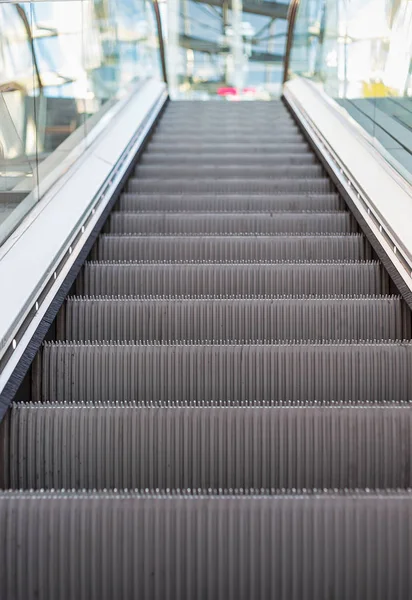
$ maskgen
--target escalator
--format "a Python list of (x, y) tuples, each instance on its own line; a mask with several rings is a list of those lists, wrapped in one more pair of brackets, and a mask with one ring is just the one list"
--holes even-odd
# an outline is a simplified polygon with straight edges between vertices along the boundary
[(53, 598), (259, 599), (407, 599), (412, 591), (409, 558), (411, 544), (412, 416), (408, 399), (412, 398), (412, 331), (410, 311), (283, 102), (228, 103), (170, 102), (57, 318), (54, 339), (45, 342), (32, 367), (31, 400), (13, 403), (1, 426), (2, 467), (0, 505), (0, 587), (7, 599)]

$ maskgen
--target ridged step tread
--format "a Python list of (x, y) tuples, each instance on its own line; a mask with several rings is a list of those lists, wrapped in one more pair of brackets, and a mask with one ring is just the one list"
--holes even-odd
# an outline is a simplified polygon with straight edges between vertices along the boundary
[(206, 118), (213, 118), (233, 120), (238, 120), (242, 123), (252, 122), (262, 119), (280, 119), (292, 119), (291, 113), (285, 105), (281, 104), (266, 106), (258, 106), (254, 101), (252, 111), (250, 106), (236, 105), (232, 103), (228, 106), (216, 107), (212, 107), (203, 103), (199, 103), (196, 105), (181, 105), (179, 100), (179, 107), (174, 104), (169, 104), (168, 109), (162, 113), (162, 120), (178, 120), (183, 122), (186, 120), (192, 120), (195, 122), (201, 120), (199, 117)]
[(188, 211), (192, 212), (223, 211), (233, 212), (238, 211), (242, 212), (277, 211), (290, 211), (315, 210), (326, 211), (341, 210), (345, 208), (345, 204), (338, 194), (308, 194), (260, 195), (212, 194), (152, 194), (122, 193), (116, 208), (127, 211), (154, 211), (177, 212)]
[(242, 130), (254, 129), (252, 127), (265, 127), (265, 134), (269, 131), (276, 131), (278, 127), (289, 126), (298, 127), (296, 121), (287, 111), (263, 112), (245, 115), (245, 113), (224, 113), (200, 111), (196, 112), (182, 114), (165, 112), (158, 123), (158, 127), (183, 128), (199, 128), (202, 130), (209, 126), (216, 129), (220, 126), (231, 131), (236, 131), (238, 127)]
[(248, 154), (244, 153), (225, 155), (217, 155), (213, 153), (205, 154), (187, 154), (153, 153), (155, 154), (144, 153), (138, 165), (171, 165), (175, 164), (182, 165), (195, 165), (200, 164), (205, 166), (210, 165), (214, 166), (227, 165), (254, 165), (277, 168), (281, 165), (312, 165), (317, 163), (315, 155), (311, 153), (307, 152), (305, 153), (296, 153), (279, 155), (275, 157), (253, 153)]
[(207, 344), (201, 343), (76, 343), (69, 342), (45, 343), (33, 369), (34, 401), (58, 401), (62, 403), (146, 401), (183, 404), (188, 402), (200, 405), (223, 401), (234, 406), (254, 402), (310, 402), (314, 401), (359, 402), (400, 402), (412, 399), (412, 342), (325, 343), (292, 343), (288, 342)]
[(154, 490), (151, 494), (122, 491), (116, 493), (54, 492), (3, 492), (0, 496), (0, 526), (3, 542), (0, 548), (0, 574), (5, 597), (11, 600), (48, 599), (71, 600), (106, 600), (135, 598), (192, 600), (205, 597), (215, 600), (243, 600), (273, 598), (280, 600), (346, 599), (357, 600), (407, 600), (410, 589), (412, 502), (410, 493), (404, 492), (295, 494), (291, 492), (277, 495), (228, 491), (217, 497), (207, 493), (199, 494), (159, 493)]
[(181, 153), (185, 154), (189, 152), (204, 153), (214, 153), (217, 155), (223, 155), (243, 153), (249, 154), (255, 153), (267, 155), (272, 154), (276, 157), (276, 155), (287, 153), (301, 153), (305, 151), (309, 151), (309, 144), (303, 139), (290, 143), (274, 141), (268, 142), (249, 141), (246, 143), (237, 143), (222, 141), (217, 144), (213, 142), (207, 142), (200, 140), (196, 142), (192, 141), (180, 142), (177, 138), (173, 141), (163, 141), (152, 139), (149, 144), (145, 154), (148, 155), (154, 154), (159, 152), (164, 153), (166, 152)]
[(81, 295), (162, 295), (299, 295), (380, 295), (390, 293), (390, 279), (380, 262), (370, 261), (368, 262), (345, 262), (303, 263), (285, 262), (263, 263), (198, 263), (194, 262), (178, 264), (169, 263), (90, 262), (86, 263), (76, 282), (76, 294)]
[(219, 103), (217, 107), (213, 103), (201, 101), (181, 101), (169, 103), (167, 110), (163, 112), (163, 117), (175, 117), (179, 115), (183, 119), (187, 118), (211, 115), (224, 118), (226, 116), (229, 118), (243, 118), (246, 116), (253, 121), (255, 118), (262, 117), (281, 115), (291, 116), (291, 114), (288, 108), (282, 102), (272, 101), (270, 103), (254, 101), (253, 104), (240, 102), (240, 103), (229, 102)]
[(297, 123), (287, 110), (269, 111), (250, 111), (246, 120), (245, 113), (235, 111), (231, 112), (224, 112), (199, 110), (201, 111), (189, 111), (182, 113), (165, 111), (162, 116), (158, 124), (168, 126), (195, 126), (203, 127), (208, 125), (225, 126), (229, 128), (235, 125), (246, 129), (258, 124), (266, 125), (266, 130), (285, 124), (292, 124), (297, 127)]
[(175, 116), (168, 118), (163, 117), (157, 126), (153, 134), (155, 137), (158, 132), (174, 133), (178, 138), (182, 134), (198, 134), (199, 138), (208, 133), (221, 134), (220, 139), (232, 134), (267, 134), (272, 131), (273, 137), (280, 133), (286, 133), (299, 134), (301, 131), (295, 121), (290, 117), (283, 115), (275, 115), (268, 117), (260, 116), (247, 123), (242, 115), (231, 118), (227, 116), (206, 116), (197, 119), (190, 117), (185, 120), (179, 117)]
[(266, 338), (284, 340), (316, 340), (321, 341), (346, 339), (361, 340), (376, 338), (382, 340), (406, 339), (412, 335), (410, 313), (399, 296), (384, 297), (330, 298), (323, 297), (245, 298), (202, 299), (186, 298), (145, 298), (68, 297), (57, 320), (56, 339), (83, 341), (125, 341), (216, 340), (261, 339)]
[[(256, 488), (295, 489), (312, 488), (412, 488), (412, 411), (410, 406), (377, 405), (345, 406), (318, 406), (314, 405), (235, 408), (228, 407), (172, 408), (109, 404), (102, 406), (54, 404), (41, 405), (15, 404), (0, 427), (0, 444), (2, 460), (0, 464), (0, 483), (3, 489), (163, 489)], [(43, 432), (44, 444), (38, 441), (38, 432)]]
[(303, 135), (299, 132), (281, 132), (277, 133), (276, 131), (265, 133), (254, 132), (246, 133), (238, 132), (240, 133), (232, 132), (227, 134), (217, 133), (210, 133), (200, 134), (195, 131), (192, 133), (180, 133), (178, 134), (165, 132), (155, 133), (152, 139), (159, 143), (174, 143), (178, 137), (179, 144), (192, 143), (202, 145), (206, 143), (212, 143), (218, 146), (221, 142), (225, 144), (248, 144), (252, 142), (265, 143), (273, 143), (284, 144), (304, 141)]
[(286, 235), (193, 235), (163, 235), (101, 234), (92, 251), (92, 260), (111, 261), (219, 261), (224, 261), (293, 260), (319, 261), (324, 260), (368, 260), (373, 258), (372, 248), (362, 234)]
[(266, 139), (272, 131), (272, 139), (277, 137), (279, 134), (283, 135), (287, 134), (292, 135), (301, 133), (296, 123), (287, 119), (278, 118), (276, 121), (272, 120), (268, 124), (268, 120), (263, 118), (255, 120), (247, 125), (239, 119), (228, 121), (224, 119), (215, 119), (206, 117), (200, 122), (195, 122), (192, 118), (185, 122), (176, 119), (170, 120), (161, 120), (154, 132), (154, 137), (161, 133), (185, 138), (190, 135), (202, 138), (205, 136), (216, 136), (218, 140), (224, 139), (228, 136), (258, 136)]
[(328, 213), (317, 211), (304, 211), (296, 213), (291, 212), (235, 213), (164, 213), (112, 212), (106, 225), (106, 231), (111, 233), (150, 234), (162, 233), (173, 234), (192, 234), (199, 233), (220, 234), (243, 233), (263, 233), (267, 234), (290, 233), (350, 233), (356, 231), (356, 223), (350, 213), (345, 211), (335, 211)]
[(231, 106), (229, 110), (210, 110), (206, 107), (204, 108), (200, 107), (192, 110), (166, 110), (163, 114), (160, 122), (164, 122), (168, 123), (175, 122), (182, 124), (186, 123), (201, 124), (205, 121), (208, 122), (237, 123), (242, 126), (247, 126), (254, 123), (265, 122), (268, 128), (275, 126), (279, 121), (281, 123), (290, 121), (296, 124), (296, 121), (285, 107), (274, 108), (270, 110), (235, 110)]
[(306, 193), (329, 194), (335, 191), (331, 180), (326, 178), (288, 179), (263, 179), (237, 180), (236, 178), (215, 180), (211, 179), (186, 180), (168, 179), (145, 179), (131, 178), (127, 185), (127, 191), (132, 192), (153, 193), (157, 194), (164, 193), (170, 194), (181, 193), (216, 193), (231, 194), (236, 193), (243, 194), (260, 193), (265, 194)]
[(257, 137), (263, 141), (276, 139), (279, 136), (300, 136), (301, 132), (297, 125), (289, 120), (280, 118), (270, 124), (262, 118), (246, 125), (238, 120), (229, 122), (223, 120), (217, 121), (212, 118), (205, 118), (205, 121), (199, 121), (197, 125), (191, 120), (183, 124), (182, 122), (177, 120), (165, 122), (161, 121), (160, 122), (153, 133), (153, 137), (162, 136), (166, 136), (170, 137), (174, 136), (184, 140), (188, 137), (192, 137), (196, 139), (216, 139), (218, 144), (220, 140), (244, 137)]
[(196, 166), (190, 165), (140, 165), (135, 168), (135, 176), (141, 179), (153, 179), (157, 178), (162, 179), (204, 179), (209, 177), (214, 180), (234, 178), (241, 179), (255, 179), (259, 178), (266, 179), (307, 178), (312, 179), (324, 177), (324, 171), (321, 165), (316, 164), (308, 165), (273, 165), (269, 166), (253, 165), (237, 165), (232, 163), (231, 165), (202, 165), (201, 158)]
[(253, 108), (253, 110), (238, 110), (233, 107), (233, 102), (229, 110), (211, 110), (207, 107), (201, 107), (193, 109), (188, 108), (184, 110), (169, 109), (163, 113), (160, 121), (170, 123), (175, 121), (179, 123), (203, 123), (203, 119), (212, 121), (215, 119), (222, 122), (237, 123), (246, 126), (250, 123), (254, 123), (262, 121), (270, 125), (279, 121), (291, 121), (296, 122), (289, 111), (286, 107), (272, 107), (270, 110)]

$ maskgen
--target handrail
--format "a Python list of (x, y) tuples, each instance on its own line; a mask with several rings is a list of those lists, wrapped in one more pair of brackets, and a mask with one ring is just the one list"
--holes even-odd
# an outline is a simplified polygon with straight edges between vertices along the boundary
[(159, 42), (159, 47), (162, 69), (163, 79), (166, 84), (168, 83), (166, 63), (165, 48), (163, 34), (161, 18), (159, 7), (158, 0), (153, 0), (153, 6), (154, 8), (157, 27)]
[(300, 0), (291, 0), (289, 7), (287, 18), (288, 22), (287, 40), (286, 47), (284, 66), (283, 83), (285, 84), (288, 79), (289, 75), (290, 56), (292, 48), (293, 42), (294, 32), (296, 20), (297, 15), (300, 4)]
[(40, 91), (43, 89), (43, 85), (35, 49), (34, 41), (31, 30), (30, 24), (24, 9), (20, 4), (16, 4), (16, 9), (23, 23), (29, 42), (33, 60), (34, 67), (38, 84)]

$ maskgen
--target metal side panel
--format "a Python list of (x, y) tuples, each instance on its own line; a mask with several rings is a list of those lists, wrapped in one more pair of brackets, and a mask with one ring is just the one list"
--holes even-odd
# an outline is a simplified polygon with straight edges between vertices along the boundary
[(129, 101), (120, 113), (85, 153), (39, 203), (7, 242), (0, 248), (0, 280), (3, 285), (0, 308), (0, 413), (10, 400), (10, 393), (4, 397), (3, 390), (23, 356), (35, 333), (73, 266), (84, 261), (82, 250), (97, 226), (112, 200), (150, 131), (167, 98), (164, 84), (148, 80)]

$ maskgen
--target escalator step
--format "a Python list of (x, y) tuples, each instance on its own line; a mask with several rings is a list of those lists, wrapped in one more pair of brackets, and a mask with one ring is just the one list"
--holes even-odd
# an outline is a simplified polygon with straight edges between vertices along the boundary
[(313, 211), (304, 211), (296, 213), (289, 212), (235, 213), (163, 213), (113, 212), (108, 219), (107, 232), (113, 233), (148, 234), (155, 234), (159, 233), (176, 234), (185, 233), (189, 234), (202, 233), (216, 234), (237, 233), (263, 233), (267, 234), (288, 233), (350, 233), (356, 231), (356, 223), (349, 212), (341, 211), (336, 211), (328, 213)]
[[(265, 407), (197, 407), (172, 408), (109, 404), (101, 406), (56, 404), (47, 405), (15, 404), (0, 427), (0, 442), (2, 461), (0, 465), (0, 481), (3, 489), (144, 489), (273, 488), (277, 489), (330, 488), (410, 488), (412, 484), (412, 412), (410, 406), (393, 405), (329, 406), (312, 405)], [(38, 436), (41, 431), (43, 443), (39, 443)]]
[(277, 143), (286, 144), (295, 142), (304, 141), (302, 134), (297, 132), (281, 132), (277, 133), (275, 129), (273, 132), (257, 133), (252, 132), (248, 133), (237, 132), (223, 133), (221, 132), (201, 134), (196, 131), (189, 133), (178, 133), (180, 134), (170, 133), (166, 130), (163, 132), (156, 132), (152, 139), (162, 143), (174, 143), (178, 137), (179, 144), (190, 143), (201, 144), (208, 143), (212, 143), (218, 146), (222, 142), (224, 143), (248, 144), (254, 141), (260, 143)]
[(372, 258), (372, 249), (364, 236), (357, 234), (331, 235), (327, 234), (321, 235), (231, 235), (216, 236), (212, 235), (188, 235), (154, 236), (126, 234), (122, 235), (103, 234), (99, 237), (93, 250), (93, 259), (108, 261), (193, 261), (268, 260), (363, 260)]
[(317, 164), (315, 155), (309, 152), (297, 154), (285, 154), (277, 156), (275, 160), (273, 156), (261, 155), (253, 153), (222, 155), (217, 156), (213, 153), (207, 154), (183, 154), (153, 153), (155, 154), (144, 153), (139, 164), (144, 165), (171, 165), (175, 164), (182, 165), (196, 165), (200, 163), (203, 165), (254, 165), (270, 167), (278, 167), (281, 165), (313, 165)]
[(195, 130), (196, 126), (203, 127), (205, 123), (210, 123), (227, 125), (236, 124), (244, 128), (250, 127), (257, 123), (266, 124), (266, 131), (275, 129), (277, 124), (292, 123), (296, 128), (297, 125), (287, 110), (257, 111), (249, 111), (249, 115), (244, 111), (212, 111), (199, 108), (200, 110), (179, 112), (180, 111), (165, 111), (160, 119), (159, 124), (171, 125), (175, 123), (190, 126)]
[(193, 262), (179, 264), (157, 263), (96, 263), (90, 262), (86, 263), (77, 281), (77, 294), (82, 295), (212, 295), (220, 294), (229, 295), (334, 295), (338, 294), (363, 295), (380, 295), (390, 293), (390, 279), (379, 262), (345, 262), (303, 263), (282, 262), (274, 263), (200, 263)]
[(222, 344), (188, 343), (67, 343), (63, 342), (45, 343), (33, 370), (35, 386), (33, 392), (35, 401), (58, 401), (62, 403), (147, 401), (179, 404), (189, 402), (199, 405), (222, 401), (235, 405), (244, 403), (280, 401), (303, 402), (321, 401), (325, 402), (404, 401), (412, 398), (412, 342), (316, 343), (228, 343)]
[(202, 123), (204, 119), (212, 120), (216, 119), (220, 122), (237, 122), (244, 125), (248, 123), (254, 123), (261, 120), (270, 126), (278, 122), (289, 121), (296, 123), (288, 109), (284, 106), (272, 107), (268, 111), (266, 107), (263, 110), (253, 105), (253, 110), (244, 110), (242, 106), (238, 109), (232, 103), (229, 110), (224, 110), (222, 107), (214, 111), (211, 107), (198, 105), (194, 108), (185, 107), (183, 110), (178, 107), (170, 106), (162, 115), (161, 122), (170, 122), (177, 121), (181, 123)]
[(6, 597), (15, 600), (27, 600), (35, 597), (65, 600), (98, 598), (102, 600), (138, 598), (190, 600), (207, 597), (216, 600), (242, 600), (270, 598), (281, 600), (341, 599), (362, 600), (407, 599), (410, 588), (410, 532), (412, 525), (412, 499), (408, 492), (391, 492), (303, 493), (255, 494), (229, 491), (220, 495), (169, 492), (163, 495), (154, 490), (148, 494), (124, 491), (94, 493), (78, 492), (3, 492), (0, 496), (0, 528), (3, 540), (0, 549), (0, 577)]
[(266, 100), (259, 100), (253, 101), (253, 105), (247, 102), (216, 102), (200, 100), (191, 100), (183, 100), (169, 103), (167, 109), (167, 114), (173, 114), (180, 113), (184, 115), (192, 113), (195, 115), (199, 113), (213, 113), (234, 115), (239, 114), (256, 115), (261, 113), (268, 114), (273, 114), (281, 112), (289, 114), (288, 110), (283, 102), (279, 100), (273, 100), (269, 102)]
[(200, 109), (196, 111), (186, 111), (182, 112), (176, 111), (165, 111), (162, 116), (159, 122), (160, 125), (184, 125), (196, 127), (201, 127), (205, 124), (220, 124), (229, 126), (236, 125), (246, 128), (251, 127), (256, 124), (261, 124), (266, 126), (266, 130), (275, 128), (279, 124), (289, 123), (297, 127), (296, 122), (287, 110), (263, 111), (248, 111), (249, 114), (245, 114), (245, 111), (227, 111), (223, 112), (217, 111), (210, 111)]
[(312, 179), (324, 177), (324, 171), (321, 165), (316, 164), (308, 165), (282, 165), (278, 166), (244, 165), (237, 165), (233, 163), (229, 165), (220, 165), (210, 166), (201, 164), (201, 160), (199, 160), (199, 164), (194, 167), (193, 165), (142, 165), (137, 167), (134, 174), (141, 179), (204, 179), (209, 177), (215, 180), (220, 179), (236, 178), (239, 179), (261, 178), (265, 179), (308, 178)]
[(174, 195), (123, 193), (117, 206), (122, 210), (131, 211), (160, 211), (177, 212), (188, 211), (192, 212), (223, 211), (233, 212), (238, 211), (285, 211), (318, 210), (325, 211), (342, 210), (345, 206), (343, 201), (338, 194), (317, 194), (257, 195), (250, 194), (245, 196), (231, 194), (221, 195), (211, 194), (195, 195), (191, 194), (183, 195)]
[(181, 115), (186, 118), (191, 115), (196, 116), (212, 115), (233, 117), (242, 115), (252, 119), (260, 115), (270, 116), (271, 115), (291, 115), (288, 109), (282, 102), (276, 101), (269, 102), (265, 101), (254, 101), (252, 105), (246, 102), (234, 103), (219, 102), (217, 103), (192, 100), (188, 101), (179, 101), (177, 102), (170, 102), (164, 115)]
[(161, 120), (154, 133), (154, 138), (159, 134), (173, 135), (177, 138), (191, 136), (195, 136), (199, 138), (206, 136), (216, 136), (218, 140), (224, 139), (228, 136), (245, 136), (256, 135), (265, 139), (270, 136), (273, 141), (279, 135), (300, 135), (301, 131), (292, 121), (281, 119), (272, 122), (270, 127), (271, 131), (268, 132), (268, 123), (264, 119), (256, 120), (247, 125), (243, 124), (239, 119), (230, 121), (222, 120), (217, 121), (210, 118), (206, 118), (196, 124), (193, 120), (183, 123), (182, 120)]
[(411, 324), (410, 313), (399, 296), (386, 297), (328, 298), (323, 297), (245, 298), (232, 299), (152, 298), (141, 299), (137, 298), (73, 297), (67, 299), (64, 310), (58, 319), (57, 337), (61, 339), (85, 341), (121, 340), (126, 341), (211, 340), (258, 340), (266, 338), (284, 340), (337, 340), (341, 339), (360, 340), (376, 338), (382, 340), (405, 339), (411, 335)]
[(267, 155), (273, 154), (275, 161), (277, 155), (282, 155), (285, 153), (301, 153), (306, 151), (310, 152), (308, 143), (303, 139), (289, 143), (278, 142), (274, 140), (267, 142), (250, 141), (246, 144), (244, 144), (222, 141), (217, 145), (212, 142), (207, 142), (200, 140), (196, 142), (180, 142), (178, 138), (174, 141), (166, 142), (153, 139), (149, 144), (145, 154), (150, 155), (157, 153), (180, 153), (187, 154), (188, 152), (203, 153), (213, 153), (217, 155), (224, 155), (244, 153), (248, 154), (253, 153), (259, 153)]
[[(272, 105), (260, 106), (253, 101), (253, 108), (250, 104), (245, 106), (241, 103), (237, 104), (231, 103), (217, 107), (204, 102), (194, 102), (193, 106), (189, 103), (180, 105), (180, 101), (176, 103), (171, 103), (163, 114), (161, 119), (191, 119), (200, 121), (199, 117), (214, 117), (224, 119), (243, 119), (245, 123), (263, 118), (266, 119), (292, 118), (289, 109), (281, 103), (270, 103)], [(248, 119), (244, 120), (245, 116)]]
[(205, 118), (228, 120), (237, 120), (243, 123), (253, 122), (264, 119), (267, 124), (270, 118), (270, 124), (279, 119), (286, 120), (293, 120), (290, 112), (284, 105), (259, 107), (254, 102), (252, 111), (250, 105), (246, 108), (241, 105), (236, 106), (231, 102), (229, 106), (215, 107), (198, 103), (192, 107), (188, 105), (176, 106), (175, 103), (169, 105), (167, 110), (162, 114), (162, 121), (173, 120), (200, 122)]
[(248, 180), (224, 179), (215, 180), (211, 179), (185, 180), (180, 181), (176, 179), (143, 179), (131, 178), (128, 183), (128, 192), (153, 193), (157, 194), (162, 193), (172, 194), (179, 193), (218, 193), (229, 194), (238, 193), (243, 194), (258, 193), (267, 194), (284, 193), (329, 194), (335, 192), (334, 187), (330, 179), (326, 178), (298, 179), (252, 179)]
[(198, 134), (200, 140), (204, 134), (212, 133), (217, 135), (220, 131), (221, 136), (239, 134), (263, 134), (267, 137), (270, 132), (273, 140), (280, 133), (297, 134), (301, 134), (301, 130), (292, 119), (280, 115), (270, 117), (270, 124), (264, 116), (254, 119), (248, 124), (243, 117), (225, 118), (219, 118), (205, 115), (199, 119), (189, 118), (185, 121), (178, 117), (162, 118), (155, 130), (154, 137), (158, 133), (165, 133), (174, 134), (178, 139), (181, 134)]

